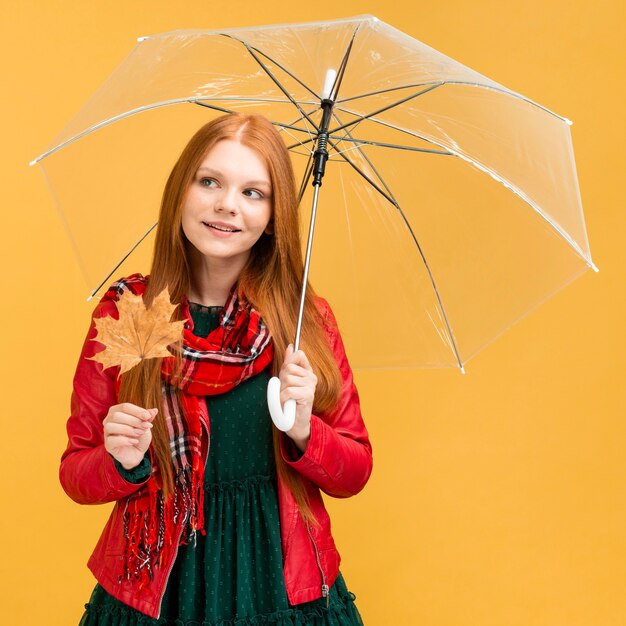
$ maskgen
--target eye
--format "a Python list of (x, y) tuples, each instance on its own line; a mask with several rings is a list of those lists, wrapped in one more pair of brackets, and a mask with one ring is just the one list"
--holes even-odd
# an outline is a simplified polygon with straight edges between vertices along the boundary
[(209, 188), (213, 187), (217, 185), (217, 181), (214, 179), (206, 177), (204, 177), (199, 180), (201, 186), (207, 187)]
[(261, 199), (265, 196), (259, 191), (254, 189), (247, 189), (243, 191), (244, 195), (252, 199)]

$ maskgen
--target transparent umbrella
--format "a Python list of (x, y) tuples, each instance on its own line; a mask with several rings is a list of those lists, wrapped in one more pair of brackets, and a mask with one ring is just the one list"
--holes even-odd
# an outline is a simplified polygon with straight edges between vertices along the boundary
[[(311, 196), (320, 191), (310, 280), (335, 310), (353, 366), (360, 368), (460, 366), (516, 321), (589, 268), (595, 268), (590, 255), (578, 185), (568, 120), (470, 69), (370, 15), (341, 20), (213, 31), (182, 30), (144, 37), (36, 161), (48, 179), (92, 296), (120, 275), (131, 251), (133, 272), (148, 258), (164, 182), (184, 143), (203, 122), (229, 111), (257, 112), (268, 117), (280, 131), (291, 152), (301, 187), (302, 230), (306, 235), (313, 204)], [(328, 152), (323, 187), (309, 185), (314, 153), (320, 149), (320, 133)]]

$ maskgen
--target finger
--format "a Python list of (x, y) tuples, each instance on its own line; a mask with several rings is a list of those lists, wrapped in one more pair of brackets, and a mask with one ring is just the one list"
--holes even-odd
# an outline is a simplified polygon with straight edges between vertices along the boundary
[(290, 387), (280, 391), (280, 396), (281, 404), (283, 404), (288, 400), (295, 400), (297, 404), (307, 403), (311, 404), (313, 400), (314, 396), (308, 389), (301, 387)]
[(135, 410), (132, 414), (124, 410), (124, 407), (135, 406), (125, 402), (124, 404), (111, 407), (110, 413), (107, 417), (110, 422), (110, 420), (135, 425), (146, 425), (153, 422), (158, 412), (156, 408), (147, 410), (140, 407), (134, 407), (140, 411)]
[(290, 343), (285, 351), (285, 355), (283, 361), (283, 365), (291, 363), (293, 360), (293, 356), (294, 352), (292, 343), (291, 345)]
[(109, 450), (119, 448), (125, 446), (136, 446), (140, 443), (138, 439), (129, 437), (122, 435), (113, 435), (107, 438), (105, 447)]
[(284, 362), (282, 368), (281, 366), (281, 371), (288, 371), (292, 372), (301, 371), (309, 373), (312, 373), (313, 371), (312, 367), (305, 354), (299, 351), (294, 354), (294, 358), (289, 362)]
[(123, 403), (117, 406), (117, 410), (137, 418), (143, 421), (153, 420), (159, 410), (155, 408), (151, 409), (146, 409), (131, 403)]
[(311, 366), (305, 352), (299, 349), (296, 353), (298, 357), (300, 364), (304, 367), (308, 369), (312, 368), (311, 367)]
[(308, 375), (311, 373), (301, 366), (293, 363), (285, 365), (281, 369), (281, 373), (279, 374), (286, 376), (290, 375), (297, 376), (303, 376)]
[(289, 376), (301, 377), (309, 379), (313, 379), (317, 380), (316, 376), (312, 369), (308, 369), (300, 365), (292, 363), (283, 366), (279, 373), (279, 378), (282, 380)]
[(126, 435), (130, 437), (141, 437), (152, 428), (151, 424), (141, 428), (113, 422), (111, 422), (104, 425), (104, 433), (107, 435)]
[(103, 423), (105, 424), (116, 423), (144, 429), (151, 426), (151, 421), (144, 420), (120, 411), (115, 411), (106, 417)]
[(317, 380), (315, 378), (311, 373), (307, 372), (303, 375), (292, 374), (288, 374), (280, 378), (281, 382), (281, 387), (308, 387), (315, 388)]
[(304, 351), (300, 350), (293, 353), (293, 357), (290, 362), (300, 366), (307, 370), (312, 371), (312, 368)]

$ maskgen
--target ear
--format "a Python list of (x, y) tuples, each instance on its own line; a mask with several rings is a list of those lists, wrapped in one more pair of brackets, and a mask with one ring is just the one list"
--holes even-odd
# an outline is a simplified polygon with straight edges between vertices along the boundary
[(273, 235), (274, 233), (274, 225), (273, 220), (270, 220), (264, 231), (265, 234), (269, 235)]

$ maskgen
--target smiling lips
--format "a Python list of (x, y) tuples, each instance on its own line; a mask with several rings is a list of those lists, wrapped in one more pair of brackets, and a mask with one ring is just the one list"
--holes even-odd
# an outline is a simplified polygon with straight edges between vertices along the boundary
[(227, 237), (237, 232), (241, 232), (240, 230), (229, 224), (221, 222), (201, 222), (216, 235), (220, 237)]

